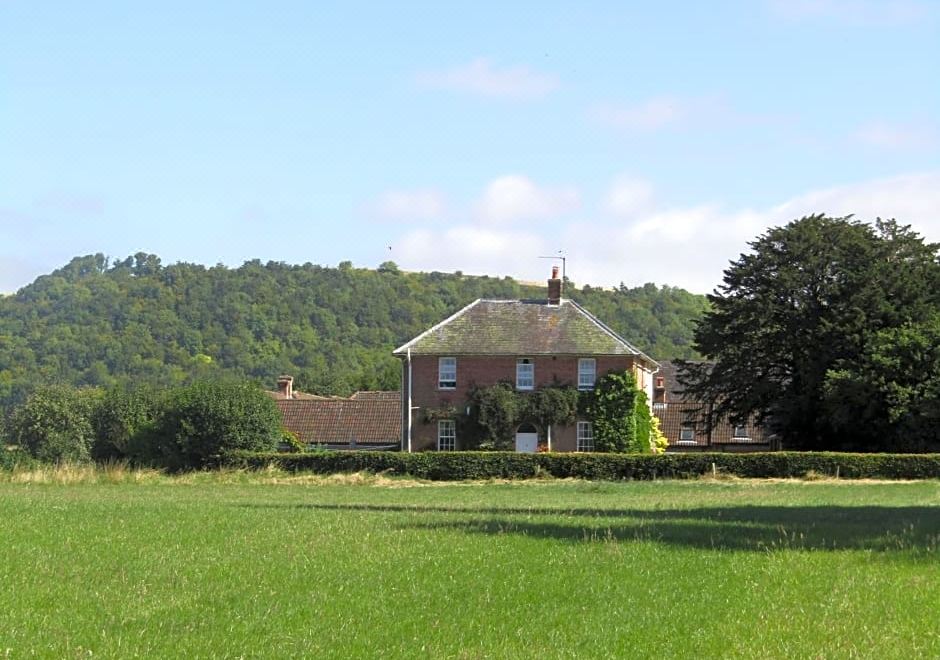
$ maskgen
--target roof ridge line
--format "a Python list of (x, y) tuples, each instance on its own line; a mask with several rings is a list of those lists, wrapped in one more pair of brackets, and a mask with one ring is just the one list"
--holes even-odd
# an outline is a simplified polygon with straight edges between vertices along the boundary
[(570, 303), (603, 331), (622, 343), (636, 355), (639, 355), (658, 367), (660, 364), (641, 351), (613, 330), (594, 315), (575, 301), (570, 299), (565, 299), (566, 302)]
[(423, 338), (441, 327), (454, 320), (476, 305), (484, 300), (479, 298), (462, 308), (447, 318), (423, 332), (416, 337), (391, 352), (394, 354), (399, 354), (409, 348)]

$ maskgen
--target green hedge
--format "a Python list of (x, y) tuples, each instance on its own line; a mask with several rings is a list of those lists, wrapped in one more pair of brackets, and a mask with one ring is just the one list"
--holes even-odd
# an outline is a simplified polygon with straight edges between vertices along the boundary
[(940, 454), (869, 454), (789, 452), (757, 453), (685, 453), (649, 455), (596, 453), (585, 454), (490, 452), (423, 452), (419, 453), (329, 451), (305, 454), (287, 454), (236, 452), (226, 456), (222, 461), (227, 466), (261, 470), (271, 465), (289, 471), (300, 471), (324, 474), (359, 472), (385, 472), (433, 480), (460, 480), (497, 478), (524, 479), (542, 475), (563, 478), (569, 477), (593, 480), (647, 480), (661, 478), (686, 478), (709, 474), (714, 470), (720, 474), (756, 478), (784, 477), (803, 477), (809, 472), (845, 478), (912, 479), (940, 478)]

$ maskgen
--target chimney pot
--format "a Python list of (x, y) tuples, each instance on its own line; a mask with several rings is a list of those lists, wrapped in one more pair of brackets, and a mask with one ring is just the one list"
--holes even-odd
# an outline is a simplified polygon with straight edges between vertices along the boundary
[(562, 280), (558, 278), (558, 267), (553, 265), (552, 272), (552, 277), (548, 281), (548, 305), (556, 305), (560, 304), (562, 289)]
[(279, 396), (285, 399), (292, 399), (293, 395), (292, 384), (293, 380), (292, 376), (287, 375), (283, 375), (278, 378), (277, 382), (278, 392)]

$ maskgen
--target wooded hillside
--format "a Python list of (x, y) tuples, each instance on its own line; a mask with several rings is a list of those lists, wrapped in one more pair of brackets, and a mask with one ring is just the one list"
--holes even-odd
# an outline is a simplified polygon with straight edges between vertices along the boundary
[[(272, 387), (278, 373), (294, 374), (297, 389), (312, 392), (346, 394), (358, 389), (398, 389), (399, 365), (390, 350), (479, 297), (506, 298), (545, 297), (544, 287), (525, 286), (514, 280), (439, 273), (403, 273), (390, 261), (377, 270), (355, 268), (346, 261), (336, 268), (253, 261), (236, 268), (179, 263), (163, 266), (158, 256), (141, 253), (112, 263), (101, 254), (74, 258), (68, 265), (38, 279), (14, 295), (0, 298), (0, 408), (22, 400), (35, 385), (54, 382), (106, 386), (133, 381), (160, 386), (179, 384), (200, 376), (225, 375), (254, 379)], [(658, 358), (692, 357), (692, 324), (706, 310), (706, 298), (675, 288), (651, 285), (614, 291), (569, 285), (564, 295), (576, 300), (641, 349)]]

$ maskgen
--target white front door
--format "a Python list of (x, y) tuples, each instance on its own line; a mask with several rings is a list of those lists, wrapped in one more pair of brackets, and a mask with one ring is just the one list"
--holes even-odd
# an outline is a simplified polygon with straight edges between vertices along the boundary
[(531, 433), (519, 432), (516, 434), (515, 447), (516, 452), (533, 453), (537, 451), (538, 439), (538, 433)]

